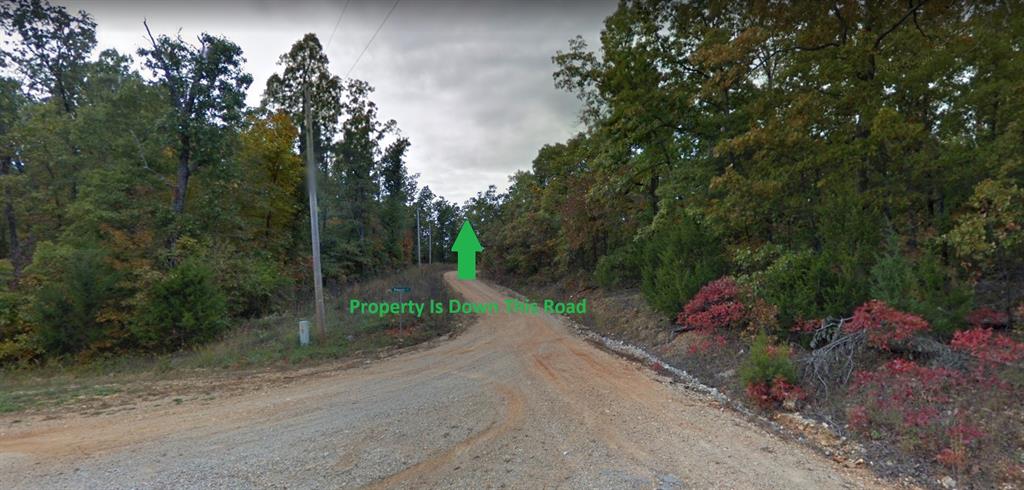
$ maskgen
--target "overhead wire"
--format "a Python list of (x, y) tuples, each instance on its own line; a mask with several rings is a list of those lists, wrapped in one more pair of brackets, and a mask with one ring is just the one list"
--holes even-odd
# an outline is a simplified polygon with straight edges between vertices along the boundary
[(331, 44), (341, 22), (348, 7), (352, 0), (347, 0), (341, 12), (329, 38), (327, 44), (326, 42), (325, 48)]
[(396, 0), (376, 30), (346, 73), (345, 78), (349, 78), (349, 77), (356, 66), (368, 49), (396, 8), (401, 0)]

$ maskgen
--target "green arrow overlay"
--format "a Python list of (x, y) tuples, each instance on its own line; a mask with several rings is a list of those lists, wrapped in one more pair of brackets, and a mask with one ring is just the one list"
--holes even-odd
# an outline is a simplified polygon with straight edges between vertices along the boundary
[(457, 278), (460, 280), (476, 280), (476, 266), (475, 255), (483, 249), (469, 221), (464, 221), (459, 233), (453, 245), (451, 250), (457, 254)]

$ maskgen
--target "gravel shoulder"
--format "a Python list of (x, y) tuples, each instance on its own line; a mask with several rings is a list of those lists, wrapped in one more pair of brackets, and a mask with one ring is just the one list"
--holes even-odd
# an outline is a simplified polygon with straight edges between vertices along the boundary
[[(0, 488), (184, 488), (458, 487), (661, 488), (883, 488), (867, 470), (842, 468), (807, 448), (781, 439), (700, 394), (679, 389), (638, 365), (598, 349), (571, 334), (559, 320), (547, 315), (500, 314), (482, 316), (458, 337), (370, 364), (316, 370), (280, 383), (254, 383), (227, 396), (191, 399), (183, 403), (138, 405), (134, 409), (94, 416), (74, 415), (47, 420), (0, 418)], [(469, 301), (500, 301), (505, 296), (481, 282), (460, 282), (450, 273), (445, 278)]]

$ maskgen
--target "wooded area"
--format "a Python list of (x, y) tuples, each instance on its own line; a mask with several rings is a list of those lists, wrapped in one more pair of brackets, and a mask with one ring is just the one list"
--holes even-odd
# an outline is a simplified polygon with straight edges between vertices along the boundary
[(57, 357), (83, 358), (128, 350), (171, 351), (210, 340), (227, 328), (233, 319), (262, 316), (309, 295), (311, 280), (308, 209), (304, 186), (303, 88), (310, 86), (314, 153), (319, 166), (320, 219), (324, 276), (328, 289), (417, 262), (415, 210), (420, 209), (424, 262), (428, 262), (427, 233), (431, 233), (433, 260), (446, 260), (460, 212), (459, 207), (419, 186), (405, 166), (410, 141), (400, 133), (397, 123), (378, 114), (369, 83), (332, 74), (318, 36), (309, 33), (279, 58), (279, 71), (267, 80), (261, 106), (248, 108), (244, 98), (254, 80), (245, 72), (243, 51), (231, 40), (203, 33), (194, 40), (153, 32), (140, 21), (139, 32), (149, 42), (135, 53), (96, 52), (96, 24), (87, 12), (75, 12), (38, 0), (21, 0), (0, 6), (0, 29), (3, 33), (0, 80), (0, 163), (3, 204), (0, 272), (5, 289), (0, 294), (0, 364), (22, 364)]
[(1017, 2), (981, 2), (969, 6), (944, 2), (858, 2), (777, 4), (771, 2), (624, 2), (606, 21), (599, 48), (592, 49), (579, 37), (554, 56), (556, 85), (579, 96), (585, 130), (569, 140), (541, 148), (531, 170), (514, 174), (508, 195), (492, 194), (478, 225), (491, 267), (504, 273), (552, 278), (579, 270), (594, 270), (597, 281), (607, 286), (640, 285), (653, 306), (671, 316), (706, 282), (732, 274), (779, 308), (784, 328), (796, 321), (845, 314), (868, 299), (881, 299), (925, 317), (948, 336), (961, 325), (972, 304), (996, 309), (1007, 323), (1013, 321), (1024, 259), (1023, 116), (1024, 106), (1024, 20)]

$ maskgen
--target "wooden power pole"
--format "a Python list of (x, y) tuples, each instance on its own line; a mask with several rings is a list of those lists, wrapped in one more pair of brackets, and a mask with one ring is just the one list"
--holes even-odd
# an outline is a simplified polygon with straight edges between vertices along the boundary
[(421, 254), (421, 244), (420, 215), (420, 211), (419, 206), (417, 206), (416, 213), (416, 224), (417, 246), (417, 265), (420, 266), (422, 265)]
[(315, 160), (309, 89), (307, 84), (304, 88), (304, 103), (303, 107), (306, 137), (306, 149), (307, 185), (309, 197), (309, 203), (313, 265), (315, 301), (315, 321), (321, 340), (326, 338), (324, 301), (322, 280), (317, 195), (316, 177), (317, 171)]

